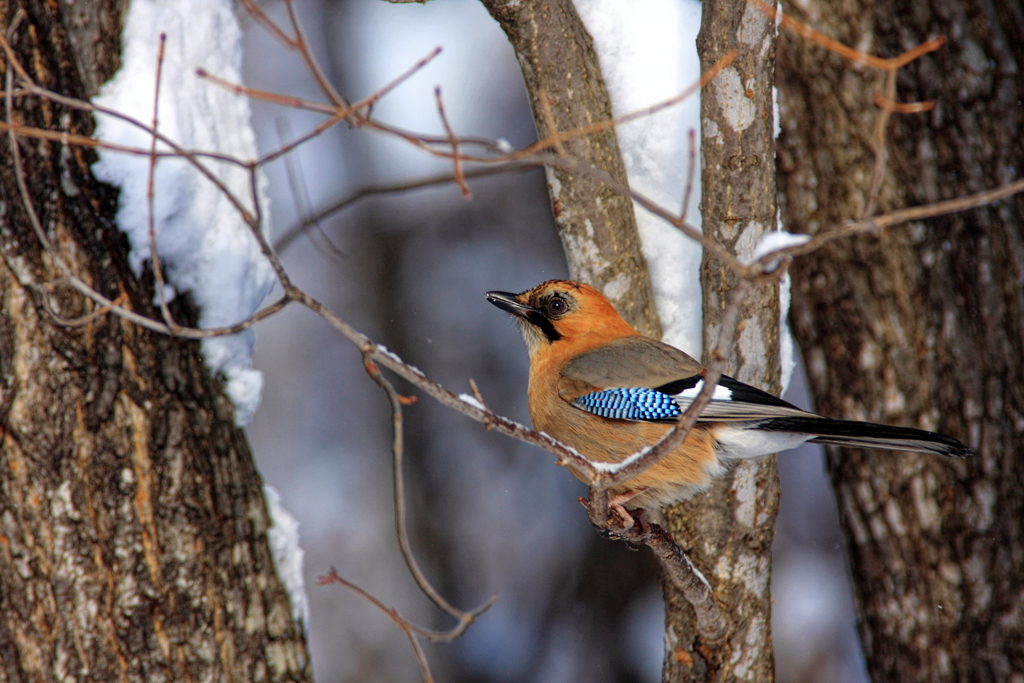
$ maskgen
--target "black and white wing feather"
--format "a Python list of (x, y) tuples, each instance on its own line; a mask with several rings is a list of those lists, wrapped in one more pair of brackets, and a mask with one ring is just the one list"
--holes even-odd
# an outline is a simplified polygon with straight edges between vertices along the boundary
[[(973, 456), (973, 451), (956, 439), (923, 430), (825, 418), (803, 410), (777, 397), (724, 375), (715, 388), (710, 402), (698, 417), (698, 424), (716, 423), (723, 450), (731, 457), (751, 457), (794, 447), (809, 440), (825, 444), (862, 448), (927, 452), (957, 457)], [(691, 405), (703, 387), (703, 369), (691, 358), (677, 349), (643, 337), (621, 340), (579, 357), (567, 365), (562, 375), (572, 380), (584, 382), (600, 389), (570, 399), (576, 407), (604, 418), (672, 424)]]

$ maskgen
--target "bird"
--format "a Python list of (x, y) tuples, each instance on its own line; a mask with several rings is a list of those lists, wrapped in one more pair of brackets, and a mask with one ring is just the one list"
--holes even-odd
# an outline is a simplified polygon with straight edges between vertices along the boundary
[[(573, 448), (591, 461), (615, 463), (657, 442), (676, 422), (702, 389), (706, 369), (684, 351), (636, 332), (601, 293), (588, 284), (567, 280), (549, 280), (518, 294), (499, 291), (485, 292), (486, 300), (515, 317), (527, 347), (530, 360), (528, 406), (534, 428)], [(918, 429), (827, 418), (801, 409), (769, 393), (722, 374), (709, 402), (683, 444), (638, 476), (608, 491), (617, 505), (634, 510), (657, 510), (703, 491), (735, 461), (791, 449), (809, 441), (849, 447), (923, 452), (961, 458), (973, 455), (972, 449), (954, 438)], [(586, 483), (586, 475), (569, 467), (573, 474)]]

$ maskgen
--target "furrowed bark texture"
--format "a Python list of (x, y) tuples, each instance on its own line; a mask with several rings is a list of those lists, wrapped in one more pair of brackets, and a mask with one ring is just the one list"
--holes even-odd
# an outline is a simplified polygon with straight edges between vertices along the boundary
[[(951, 434), (979, 450), (978, 459), (954, 462), (924, 455), (831, 449), (828, 458), (850, 556), (862, 642), (873, 681), (1024, 681), (1024, 314), (1024, 199), (1018, 196), (987, 207), (840, 242), (793, 264), (793, 322), (819, 412), (830, 416), (909, 425)], [(1024, 21), (1019, 3), (990, 0), (856, 3), (843, 0), (819, 3), (810, 17), (797, 4), (784, 9), (830, 36), (880, 56), (892, 57), (940, 33), (950, 38), (944, 48), (906, 67), (899, 76), (898, 101), (938, 100), (933, 112), (895, 117), (879, 202), (881, 210), (928, 203), (990, 188), (1020, 177), (1024, 156), (1020, 131), (1024, 129)], [(874, 165), (872, 130), (877, 111), (871, 100), (881, 86), (881, 75), (857, 68), (792, 35), (784, 34), (779, 73), (783, 129), (779, 161), (785, 223), (792, 229), (815, 232), (860, 214)]]
[[(7, 132), (0, 143), (0, 448), (0, 681), (304, 681), (312, 678), (302, 630), (292, 619), (288, 597), (277, 577), (265, 534), (270, 523), (260, 481), (242, 431), (234, 427), (232, 407), (201, 361), (198, 344), (155, 335), (107, 314), (76, 327), (57, 325), (45, 302), (65, 319), (87, 315), (94, 307), (61, 282), (61, 274), (31, 228), (17, 182)], [(47, 235), (71, 269), (110, 298), (126, 294), (131, 307), (152, 315), (152, 286), (141, 286), (126, 264), (127, 242), (112, 224), (114, 193), (90, 178), (92, 152), (24, 138), (19, 143), (29, 192)], [(67, 19), (56, 2), (0, 2), (0, 30), (6, 32), (22, 11), (10, 38), (20, 61), (38, 84), (68, 95), (83, 95), (76, 48), (91, 53), (81, 62), (95, 84), (112, 75), (119, 32), (102, 36), (102, 50), (86, 35), (69, 41)], [(21, 124), (89, 134), (93, 124), (87, 116), (30, 98), (17, 98), (15, 116)], [(180, 301), (175, 306), (180, 321), (193, 316)], [(120, 16), (105, 15), (111, 26), (120, 26)]]
[[(641, 333), (659, 339), (661, 332), (647, 266), (642, 254), (632, 201), (604, 186), (599, 179), (548, 167), (547, 174), (553, 212), (572, 278), (586, 282), (605, 294), (624, 318)], [(554, 125), (560, 133), (612, 118), (612, 109), (590, 37), (570, 0), (539, 0), (528, 2), (504, 0), (481, 0), (506, 33), (520, 63), (540, 137), (552, 135), (542, 98), (546, 98)], [(628, 183), (614, 128), (561, 143), (567, 155), (604, 170), (624, 184)]]
[[(668, 511), (665, 519), (671, 533), (710, 582), (730, 622), (730, 632), (723, 646), (707, 647), (695, 632), (692, 611), (672, 585), (665, 585), (668, 647), (663, 676), (664, 681), (774, 681), (774, 662), (770, 614), (771, 547), (779, 498), (775, 457), (739, 462), (728, 475), (719, 479), (709, 491)], [(698, 47), (702, 70), (708, 69), (731, 49), (738, 49), (738, 58), (702, 91), (702, 221), (704, 232), (743, 257), (749, 255), (764, 233), (775, 228), (776, 208), (772, 91), (775, 53), (774, 22), (741, 0), (704, 0)], [(780, 392), (778, 285), (773, 282), (753, 288), (743, 308), (740, 327), (726, 373), (776, 394)], [(713, 349), (735, 278), (721, 263), (706, 254), (702, 266), (705, 350)]]

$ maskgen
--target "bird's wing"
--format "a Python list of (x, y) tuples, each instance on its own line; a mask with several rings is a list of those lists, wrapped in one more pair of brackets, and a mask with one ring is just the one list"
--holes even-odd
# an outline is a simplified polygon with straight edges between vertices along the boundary
[[(620, 339), (578, 356), (563, 367), (559, 387), (560, 396), (580, 409), (611, 419), (673, 423), (697, 396), (703, 386), (704, 369), (692, 358), (678, 349), (645, 337), (638, 336)], [(816, 417), (768, 393), (724, 375), (714, 390), (711, 402), (701, 413), (698, 421), (746, 421), (796, 417)]]
[[(577, 408), (605, 418), (644, 422), (674, 423), (691, 404), (703, 387), (704, 369), (692, 358), (675, 348), (648, 338), (638, 336), (621, 339), (580, 355), (564, 366), (558, 387), (560, 397)], [(973, 455), (972, 449), (951, 437), (907, 427), (894, 427), (854, 421), (828, 419), (802, 410), (768, 393), (723, 375), (713, 393), (711, 401), (698, 418), (698, 422), (732, 422), (738, 429), (721, 431), (718, 438), (725, 438), (722, 447), (730, 457), (751, 457), (793, 447), (800, 442), (784, 435), (805, 435), (820, 443), (852, 447), (930, 452), (957, 457)], [(768, 438), (771, 433), (781, 435), (779, 441)]]

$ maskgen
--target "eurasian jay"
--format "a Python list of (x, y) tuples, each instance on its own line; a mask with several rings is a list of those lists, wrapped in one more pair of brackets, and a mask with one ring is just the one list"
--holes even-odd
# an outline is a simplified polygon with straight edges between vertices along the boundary
[[(520, 294), (495, 291), (485, 293), (488, 301), (516, 317), (530, 355), (528, 402), (533, 427), (570, 446), (593, 461), (616, 462), (660, 440), (700, 391), (705, 369), (689, 355), (665, 343), (640, 335), (625, 322), (606, 298), (588, 284), (552, 279)], [(916, 429), (825, 418), (800, 409), (768, 393), (723, 375), (711, 399), (683, 444), (646, 471), (610, 493), (625, 501), (625, 507), (654, 509), (682, 500), (707, 487), (731, 460), (757, 457), (796, 447), (807, 441), (861, 448), (914, 451), (961, 457), (972, 455), (972, 450), (954, 438)]]

